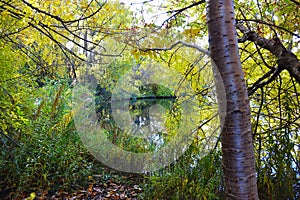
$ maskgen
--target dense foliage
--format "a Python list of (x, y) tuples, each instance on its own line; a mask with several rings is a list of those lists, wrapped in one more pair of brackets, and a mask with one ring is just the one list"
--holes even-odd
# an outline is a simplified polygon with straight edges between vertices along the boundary
[[(129, 184), (143, 184), (143, 196), (139, 195), (130, 197), (148, 199), (221, 199), (224, 193), (221, 161), (220, 144), (217, 133), (214, 141), (205, 141), (209, 133), (219, 131), (219, 120), (215, 116), (218, 110), (217, 103), (212, 97), (214, 93), (214, 85), (213, 72), (209, 63), (205, 1), (148, 1), (131, 4), (126, 4), (118, 1), (76, 0), (51, 1), (45, 0), (0, 0), (0, 140), (1, 144), (0, 163), (0, 177), (1, 199), (5, 197), (34, 199), (34, 196), (49, 197), (59, 191), (72, 191), (84, 188), (88, 190), (96, 175), (102, 175), (98, 181), (105, 183), (111, 172), (90, 154), (79, 138), (73, 119), (77, 111), (72, 102), (72, 89), (81, 80), (90, 80), (111, 92), (128, 70), (133, 70), (136, 77), (152, 75), (145, 72), (149, 65), (158, 65), (177, 70), (190, 83), (199, 106), (190, 115), (197, 127), (193, 134), (193, 141), (186, 152), (174, 163), (156, 172), (145, 172), (144, 179), (133, 183), (128, 179)], [(300, 122), (299, 118), (300, 48), (299, 14), (300, 2), (290, 0), (280, 1), (236, 1), (235, 12), (241, 59), (250, 98), (253, 135), (255, 150), (259, 198), (264, 199), (296, 199), (300, 197)], [(122, 131), (113, 123), (105, 121), (107, 136), (115, 145), (134, 152), (154, 151), (161, 146), (154, 142), (147, 146), (146, 141), (129, 136), (126, 131)], [(152, 84), (138, 90), (132, 99), (155, 96), (177, 96), (164, 86)], [(180, 116), (171, 110), (166, 116), (167, 128), (173, 133), (178, 125)], [(175, 135), (159, 133), (160, 141), (167, 142)], [(129, 107), (151, 107), (151, 105), (132, 101)], [(126, 183), (128, 174), (117, 173), (116, 177)], [(170, 108), (170, 101), (163, 101), (160, 108)], [(131, 116), (143, 116), (142, 111), (133, 111)], [(137, 78), (130, 84), (140, 86), (141, 82)], [(210, 152), (205, 152), (205, 144), (210, 144)], [(136, 192), (141, 189), (134, 186), (131, 191)], [(206, 123), (213, 129), (207, 130)], [(149, 16), (157, 16), (148, 20)]]

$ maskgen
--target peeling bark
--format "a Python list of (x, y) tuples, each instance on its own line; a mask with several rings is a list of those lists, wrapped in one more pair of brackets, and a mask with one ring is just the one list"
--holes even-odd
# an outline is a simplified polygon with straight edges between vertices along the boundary
[[(254, 154), (250, 116), (250, 108), (248, 95), (240, 60), (238, 49), (237, 35), (235, 30), (234, 7), (233, 0), (209, 0), (207, 4), (209, 40), (211, 57), (220, 73), (225, 87), (226, 95), (226, 108), (225, 122), (221, 133), (222, 153), (222, 161), (224, 174), (225, 194), (227, 199), (258, 199), (256, 177), (254, 158)], [(220, 103), (223, 99), (218, 99)]]

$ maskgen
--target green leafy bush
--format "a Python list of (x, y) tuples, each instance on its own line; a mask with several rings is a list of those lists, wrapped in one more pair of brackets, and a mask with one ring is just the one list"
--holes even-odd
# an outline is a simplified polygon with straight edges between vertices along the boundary
[[(93, 170), (99, 170), (99, 164), (90, 156), (82, 144), (80, 139), (75, 130), (71, 115), (72, 110), (70, 106), (70, 90), (66, 87), (64, 82), (60, 83), (52, 83), (48, 86), (40, 90), (39, 95), (43, 97), (41, 103), (37, 104), (31, 121), (24, 128), (24, 132), (20, 133), (18, 137), (13, 137), (15, 144), (9, 144), (13, 142), (4, 140), (10, 148), (0, 152), (0, 175), (1, 179), (0, 184), (2, 190), (9, 190), (16, 195), (21, 195), (25, 193), (35, 192), (43, 190), (50, 192), (54, 192), (58, 190), (68, 191), (77, 187), (79, 183), (82, 187), (88, 180)], [(97, 167), (93, 166), (96, 162)]]
[(193, 153), (196, 147), (192, 145), (189, 150), (181, 157), (177, 163), (166, 169), (162, 170), (156, 173), (149, 177), (149, 183), (146, 188), (146, 192), (145, 196), (150, 199), (219, 199), (223, 190), (222, 189), (222, 179), (221, 168), (220, 152), (213, 152), (201, 158), (196, 158)]

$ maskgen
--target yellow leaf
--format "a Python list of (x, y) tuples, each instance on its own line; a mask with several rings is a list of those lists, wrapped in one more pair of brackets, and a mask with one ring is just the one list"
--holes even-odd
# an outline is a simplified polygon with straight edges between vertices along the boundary
[(30, 195), (30, 200), (33, 200), (36, 196), (36, 195), (33, 191)]
[(193, 38), (197, 36), (198, 34), (199, 36), (200, 29), (196, 29), (192, 28), (191, 29), (187, 29), (183, 31), (183, 34), (189, 37), (192, 37)]
[(133, 50), (132, 53), (135, 59), (138, 60), (139, 60), (140, 56), (140, 52), (137, 50)]
[(29, 197), (28, 197), (24, 200), (34, 200), (36, 196), (35, 192), (32, 192)]

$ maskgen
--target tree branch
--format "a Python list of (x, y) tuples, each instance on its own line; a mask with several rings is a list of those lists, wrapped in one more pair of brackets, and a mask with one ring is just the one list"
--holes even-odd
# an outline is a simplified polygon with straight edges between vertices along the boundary
[(54, 15), (50, 13), (40, 9), (36, 7), (32, 4), (24, 0), (21, 1), (32, 9), (37, 11), (38, 12), (48, 16), (58, 21), (63, 24), (66, 23), (73, 23), (85, 20), (89, 18), (90, 18), (98, 13), (103, 7), (106, 3), (106, 1), (94, 12), (88, 16), (84, 17), (80, 17), (79, 19), (70, 20), (66, 21), (64, 20), (60, 17), (56, 15)]
[[(257, 80), (249, 89), (248, 87), (248, 95), (250, 96), (255, 93), (257, 89), (262, 88), (266, 85), (274, 81), (277, 76), (279, 75), (282, 70), (278, 67), (275, 67), (273, 68), (267, 73), (262, 77)], [(271, 77), (268, 80), (264, 81), (264, 80), (269, 77)]]
[(188, 47), (193, 48), (207, 55), (209, 55), (209, 51), (204, 49), (201, 47), (195, 44), (185, 43), (187, 42), (182, 41), (178, 41), (176, 42), (169, 47), (163, 48), (155, 48), (139, 49), (142, 51), (167, 51), (171, 50), (178, 45), (181, 44), (184, 46)]
[(274, 27), (282, 30), (288, 33), (289, 33), (294, 36), (298, 38), (300, 38), (300, 35), (297, 34), (283, 27), (276, 25), (272, 23), (269, 23), (265, 21), (256, 19), (248, 19), (242, 18), (244, 19), (235, 19), (238, 21), (253, 22), (260, 24), (268, 25), (270, 27)]
[(192, 3), (192, 4), (186, 7), (179, 9), (175, 10), (171, 10), (166, 13), (169, 14), (176, 13), (174, 14), (163, 22), (161, 26), (161, 27), (171, 19), (175, 17), (179, 14), (190, 8), (194, 7), (206, 2), (205, 0), (200, 0), (200, 1)]
[(292, 77), (300, 84), (300, 62), (296, 56), (295, 54), (285, 48), (281, 42), (279, 38), (267, 39), (258, 35), (257, 33), (252, 31), (247, 28), (241, 23), (237, 23), (236, 28), (241, 31), (244, 35), (242, 39), (238, 40), (241, 42), (249, 41), (253, 42), (262, 48), (263, 48), (270, 51), (277, 59), (278, 69), (280, 69), (280, 72), (285, 69), (289, 72)]
[(292, 2), (299, 6), (300, 6), (300, 2), (299, 2), (295, 0), (289, 0)]

